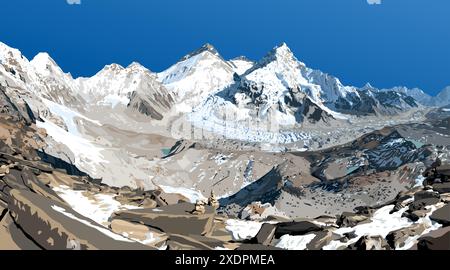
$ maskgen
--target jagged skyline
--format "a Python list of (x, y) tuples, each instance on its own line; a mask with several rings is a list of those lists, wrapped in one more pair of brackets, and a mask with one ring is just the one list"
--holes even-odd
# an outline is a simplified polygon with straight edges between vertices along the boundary
[[(418, 87), (433, 95), (437, 93), (450, 83), (447, 78), (450, 68), (450, 56), (445, 49), (449, 46), (447, 18), (444, 13), (450, 3), (439, 1), (432, 6), (421, 0), (405, 1), (387, 1), (380, 5), (369, 5), (366, 1), (342, 2), (323, 1), (280, 1), (275, 7), (264, 1), (257, 5), (253, 1), (209, 4), (205, 1), (189, 3), (175, 1), (144, 3), (138, 1), (123, 5), (121, 1), (85, 1), (80, 5), (68, 5), (66, 1), (30, 3), (19, 1), (5, 3), (5, 20), (12, 21), (20, 15), (26, 15), (24, 24), (12, 24), (0, 30), (2, 41), (14, 47), (20, 48), (29, 59), (41, 51), (47, 51), (66, 70), (77, 76), (90, 76), (107, 64), (115, 62), (125, 66), (135, 60), (155, 71), (162, 71), (182, 56), (208, 42), (214, 45), (226, 59), (244, 55), (253, 60), (260, 59), (271, 47), (286, 41), (298, 58), (310, 66), (340, 77), (345, 84), (361, 86), (368, 82), (377, 87), (382, 88), (404, 85), (410, 88)], [(242, 15), (230, 16), (237, 11)], [(428, 67), (427, 72), (421, 67)], [(29, 8), (23, 9), (26, 4)]]

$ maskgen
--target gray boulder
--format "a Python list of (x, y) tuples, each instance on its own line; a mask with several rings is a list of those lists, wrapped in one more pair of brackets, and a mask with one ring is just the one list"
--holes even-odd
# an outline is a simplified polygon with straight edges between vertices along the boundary
[(332, 231), (328, 230), (324, 230), (324, 231), (315, 232), (314, 234), (316, 235), (315, 238), (310, 241), (306, 246), (307, 250), (320, 250), (329, 243), (333, 240), (337, 240), (335, 236)]
[(120, 250), (127, 249), (131, 250), (146, 249), (155, 249), (120, 236), (112, 232), (86, 217), (82, 216), (68, 207), (67, 205), (51, 200), (40, 195), (29, 191), (13, 189), (10, 193), (12, 198), (9, 207), (15, 222), (26, 232), (28, 236), (43, 249), (62, 250), (70, 249), (91, 250)]
[(318, 231), (322, 230), (322, 227), (312, 222), (308, 221), (300, 221), (298, 222), (286, 222), (278, 223), (277, 226), (275, 233), (275, 238), (279, 238), (284, 235), (288, 234), (293, 236), (298, 235), (303, 235), (309, 233), (309, 232)]
[(440, 200), (440, 196), (438, 192), (428, 191), (418, 191), (414, 196), (414, 202), (412, 202), (409, 206), (409, 211), (412, 212), (418, 210), (424, 210), (426, 205), (427, 206), (436, 204), (441, 201)]
[(424, 224), (416, 224), (412, 226), (405, 228), (390, 232), (387, 236), (386, 239), (391, 248), (396, 249), (400, 248), (404, 246), (407, 239), (413, 236), (419, 235), (421, 234), (425, 231), (426, 227)]
[(450, 250), (450, 227), (446, 227), (431, 232), (419, 238), (416, 248), (419, 250)]
[(407, 218), (414, 222), (418, 221), (421, 218), (425, 217), (430, 211), (429, 209), (425, 209), (424, 207), (424, 209), (412, 211), (409, 210), (403, 213), (402, 216)]
[(275, 233), (277, 229), (277, 227), (275, 224), (265, 223), (264, 223), (261, 228), (257, 235), (254, 238), (252, 242), (263, 245), (270, 245), (275, 236)]
[(191, 237), (184, 235), (175, 234), (171, 234), (167, 242), (167, 249), (170, 250), (212, 250), (213, 248), (192, 237)]
[(126, 210), (117, 212), (112, 215), (111, 220), (119, 219), (131, 222), (144, 224), (145, 225), (159, 230), (163, 232), (172, 234), (197, 235), (207, 235), (211, 233), (213, 228), (214, 223), (215, 211), (213, 207), (205, 206), (205, 213), (197, 215), (191, 214), (195, 208), (195, 205), (191, 203), (179, 203), (181, 204), (170, 205), (157, 208), (153, 208)]
[(444, 226), (449, 226), (450, 224), (450, 204), (446, 204), (446, 205), (439, 209), (433, 212), (431, 216), (430, 215), (430, 219), (439, 223), (443, 225)]
[(425, 191), (420, 191), (414, 194), (414, 199), (415, 201), (427, 199), (435, 198), (439, 199), (440, 197), (439, 193), (438, 192), (423, 190)]
[(369, 217), (365, 215), (362, 215), (349, 212), (343, 212), (337, 221), (337, 225), (339, 226), (346, 227), (351, 227), (355, 226), (359, 223), (365, 221), (369, 219)]
[(355, 243), (350, 245), (347, 249), (354, 250), (389, 250), (391, 249), (389, 245), (385, 239), (383, 237), (379, 236), (363, 236)]
[(437, 183), (433, 184), (433, 189), (437, 192), (441, 194), (444, 193), (450, 193), (450, 182), (445, 182), (443, 183)]

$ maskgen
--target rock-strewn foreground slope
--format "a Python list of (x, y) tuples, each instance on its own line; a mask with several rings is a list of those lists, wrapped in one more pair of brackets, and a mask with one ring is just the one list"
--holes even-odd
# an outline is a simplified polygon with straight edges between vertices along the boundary
[[(204, 206), (202, 211), (196, 212), (198, 206), (190, 203), (181, 195), (167, 194), (159, 190), (133, 190), (129, 188), (115, 188), (100, 184), (87, 176), (71, 175), (67, 173), (73, 165), (61, 162), (58, 168), (41, 160), (37, 152), (42, 145), (45, 132), (36, 128), (35, 124), (2, 116), (0, 127), (2, 139), (0, 143), (0, 223), (0, 249), (209, 249), (222, 248), (257, 249), (270, 247), (292, 249), (450, 249), (448, 237), (450, 190), (450, 165), (442, 165), (426, 172), (424, 180), (425, 188), (420, 186), (400, 192), (390, 201), (380, 205), (355, 208), (356, 212), (345, 212), (339, 215), (323, 215), (309, 219), (292, 220), (262, 204), (248, 202), (249, 206), (242, 212), (247, 214), (247, 219), (261, 220), (259, 222), (232, 219), (217, 212), (213, 206)], [(275, 196), (276, 192), (263, 193), (259, 196)], [(279, 169), (274, 174), (286, 173)], [(405, 167), (401, 170), (407, 172), (409, 168)], [(251, 195), (258, 196), (256, 191)], [(263, 220), (271, 221), (265, 224)]]
[[(14, 121), (9, 117), (1, 116), (0, 128), (2, 137), (0, 144), (0, 210), (1, 214), (0, 249), (145, 249), (168, 248), (214, 248), (189, 237), (191, 233), (200, 238), (212, 233), (214, 222), (214, 209), (209, 209), (207, 213), (195, 215), (189, 213), (196, 207), (181, 196), (174, 194), (167, 194), (159, 190), (150, 191), (113, 188), (96, 182), (87, 176), (69, 175), (72, 165), (63, 162), (59, 162), (60, 167), (56, 168), (40, 159), (37, 151), (43, 142), (41, 136), (45, 136), (45, 132), (36, 128), (35, 124), (28, 125), (23, 121)], [(148, 209), (152, 210), (157, 208), (162, 209), (155, 213), (157, 221), (144, 222), (148, 227), (141, 225), (140, 218), (127, 221), (127, 211), (137, 211), (144, 212)], [(211, 242), (219, 245), (226, 242), (218, 239)], [(109, 220), (114, 211), (120, 211), (112, 217), (112, 222)], [(81, 215), (87, 211), (92, 211), (90, 215)], [(149, 219), (149, 214), (141, 214)], [(183, 231), (186, 235), (176, 235)], [(122, 213), (119, 209), (128, 210)], [(185, 223), (182, 227), (177, 225)]]

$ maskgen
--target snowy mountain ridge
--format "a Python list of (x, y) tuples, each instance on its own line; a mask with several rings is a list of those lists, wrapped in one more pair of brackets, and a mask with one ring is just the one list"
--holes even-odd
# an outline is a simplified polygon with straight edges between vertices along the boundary
[(184, 112), (192, 111), (192, 108), (199, 104), (209, 96), (229, 85), (233, 82), (234, 67), (227, 62), (220, 56), (215, 48), (207, 44), (198, 50), (185, 56), (177, 63), (170, 67), (166, 70), (158, 74), (159, 81), (168, 89), (177, 95), (177, 100), (182, 104), (177, 108)]
[[(354, 116), (394, 115), (423, 106), (414, 100), (426, 95), (421, 90), (398, 88), (380, 90), (368, 85), (361, 88), (343, 85), (339, 79), (322, 71), (309, 68), (302, 62), (297, 59), (285, 42), (274, 48), (261, 60), (254, 62), (244, 57), (225, 60), (212, 45), (207, 44), (181, 58), (178, 62), (162, 72), (155, 73), (135, 61), (126, 67), (116, 64), (107, 65), (94, 76), (87, 78), (73, 78), (70, 73), (65, 73), (47, 53), (40, 53), (29, 62), (18, 50), (13, 49), (2, 43), (0, 47), (4, 84), (22, 89), (26, 93), (20, 95), (15, 91), (10, 91), (12, 96), (28, 103), (35, 114), (54, 121), (59, 126), (67, 128), (61, 118), (52, 112), (41, 98), (51, 101), (82, 113), (89, 111), (93, 113), (107, 111), (113, 114), (118, 124), (127, 124), (129, 129), (137, 128), (141, 119), (136, 124), (130, 124), (129, 113), (148, 117), (149, 121), (155, 120), (167, 122), (174, 121), (173, 117), (184, 117), (197, 128), (228, 138), (243, 140), (283, 143), (291, 142), (308, 136), (301, 128), (306, 124), (319, 127), (333, 122), (346, 121)], [(248, 129), (249, 123), (256, 123), (245, 135), (241, 132)], [(273, 123), (282, 128), (270, 129)]]
[[(137, 62), (133, 62), (129, 66), (125, 68), (117, 64), (108, 65), (91, 78), (78, 78), (76, 81), (79, 93), (89, 102), (97, 105), (110, 106), (113, 108), (118, 105), (127, 106), (131, 103), (132, 97), (136, 97), (139, 93), (151, 96), (160, 97), (159, 101), (155, 100), (153, 105), (157, 107), (161, 107), (160, 101), (165, 103), (161, 111), (169, 110), (173, 99), (172, 95), (157, 80), (157, 76), (149, 70)], [(161, 119), (161, 115), (159, 112), (157, 118)]]

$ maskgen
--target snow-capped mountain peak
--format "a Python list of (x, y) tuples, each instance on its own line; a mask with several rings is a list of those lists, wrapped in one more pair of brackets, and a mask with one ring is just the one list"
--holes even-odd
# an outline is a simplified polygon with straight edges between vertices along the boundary
[(253, 62), (253, 63), (255, 62), (251, 60), (245, 56), (241, 55), (241, 56), (236, 57), (230, 60), (231, 61), (238, 61)]
[(199, 49), (191, 53), (184, 57), (177, 63), (166, 70), (158, 74), (158, 79), (171, 91), (178, 96), (178, 101), (187, 106), (178, 106), (178, 108), (184, 108), (183, 111), (190, 111), (204, 100), (210, 95), (213, 94), (234, 82), (233, 77), (235, 71), (230, 63), (224, 60), (212, 45), (206, 44)]
[[(133, 64), (126, 68), (118, 64), (111, 64), (106, 66), (91, 78), (81, 78), (77, 79), (81, 94), (89, 101), (103, 104), (103, 103), (111, 103), (113, 107), (119, 103), (127, 105), (129, 101), (127, 95), (138, 87), (138, 83), (141, 79), (146, 70), (141, 65)], [(103, 99), (107, 99), (107, 102)]]
[(36, 55), (30, 62), (31, 66), (33, 66), (37, 74), (39, 74), (43, 76), (49, 76), (53, 73), (53, 76), (58, 76), (62, 77), (66, 75), (71, 77), (71, 75), (64, 73), (62, 70), (50, 56), (49, 54), (45, 52), (41, 52)]
[(364, 86), (360, 88), (360, 90), (364, 91), (371, 90), (369, 91), (374, 90), (377, 89), (370, 84), (372, 83), (367, 82)]
[(99, 76), (112, 75), (121, 73), (125, 68), (119, 64), (113, 63), (114, 64), (107, 65), (95, 75), (93, 76)]
[(233, 68), (236, 74), (240, 75), (244, 74), (247, 70), (251, 69), (255, 64), (253, 61), (244, 56), (240, 56), (238, 57), (237, 57), (228, 61), (228, 62)]
[(203, 45), (203, 46), (196, 50), (188, 54), (182, 58), (181, 58), (179, 62), (184, 61), (195, 56), (206, 52), (216, 56), (219, 57), (221, 57), (219, 53), (214, 46), (208, 43), (207, 43)]
[(422, 90), (418, 88), (408, 89), (410, 88), (400, 86), (399, 87), (395, 87), (388, 89), (382, 89), (379, 91), (392, 91), (403, 94), (413, 97), (416, 101), (423, 105), (427, 106), (431, 106), (435, 105), (435, 101), (433, 97), (427, 94)]
[(20, 51), (14, 48), (9, 47), (9, 46), (4, 43), (0, 42), (0, 63), (4, 63), (8, 58), (13, 58), (17, 60), (22, 59), (26, 60), (24, 58), (24, 57)]
[(73, 106), (82, 105), (85, 101), (79, 94), (79, 89), (74, 79), (70, 73), (66, 73), (61, 69), (53, 58), (47, 52), (40, 52), (28, 63), (36, 75), (41, 86), (40, 94), (45, 98), (63, 105)]
[(161, 120), (163, 116), (171, 107), (173, 103), (173, 97), (168, 91), (157, 79), (157, 74), (153, 73), (138, 62), (133, 62), (125, 68), (118, 64), (107, 65), (99, 72), (91, 78), (77, 78), (77, 82), (80, 95), (88, 102), (94, 106), (109, 107), (113, 109), (119, 106), (119, 111), (126, 107), (157, 120)]
[(443, 98), (449, 100), (450, 98), (450, 86), (448, 86), (444, 88), (438, 95), (439, 98)]
[(272, 53), (277, 56), (286, 56), (293, 57), (293, 54), (291, 50), (285, 42), (284, 42), (279, 45), (275, 47), (271, 53)]
[(0, 42), (0, 63), (9, 73), (11, 75), (18, 78), (24, 82), (33, 83), (36, 81), (36, 76), (33, 71), (33, 67), (31, 67), (29, 61), (20, 51), (5, 44)]
[(50, 56), (47, 52), (41, 52), (37, 54), (30, 62), (31, 64), (32, 62), (35, 67), (42, 66), (40, 67), (45, 67), (48, 65), (56, 66), (56, 63)]
[(272, 62), (279, 62), (288, 64), (296, 66), (300, 66), (304, 67), (306, 65), (305, 64), (301, 62), (296, 58), (291, 50), (286, 43), (283, 43), (273, 48), (262, 60), (258, 62), (257, 66), (261, 67), (267, 65)]
[(126, 69), (135, 72), (150, 72), (151, 74), (151, 71), (147, 68), (139, 63), (139, 62), (134, 61), (128, 65)]
[[(8, 84), (13, 86), (18, 89), (26, 89), (28, 93), (25, 96), (23, 93), (19, 96), (29, 98), (28, 94), (31, 94), (64, 104), (73, 102), (75, 104), (77, 99), (73, 91), (73, 79), (69, 74), (65, 74), (47, 53), (39, 53), (31, 62), (18, 50), (10, 47), (3, 43), (0, 43), (0, 61), (2, 68), (6, 71), (2, 74), (8, 80)], [(33, 99), (28, 102), (35, 103), (41, 105), (38, 100)]]
[(84, 110), (93, 108), (98, 109), (108, 107), (113, 109), (120, 104), (118, 112), (128, 107), (132, 97), (134, 108), (144, 114), (158, 120), (162, 119), (162, 115), (169, 110), (173, 102), (173, 98), (161, 83), (157, 81), (157, 75), (135, 61), (126, 68), (118, 64), (107, 65), (91, 78), (73, 78), (70, 73), (64, 73), (48, 53), (40, 53), (35, 56), (32, 61), (28, 61), (19, 51), (1, 43), (0, 48), (0, 75), (4, 74), (7, 85), (29, 90), (38, 97), (29, 102), (38, 104), (32, 107), (39, 107), (38, 111), (41, 113), (46, 110), (39, 97), (67, 107)]
[(450, 104), (450, 86), (447, 86), (437, 95), (436, 102), (438, 106), (445, 106)]
[(287, 45), (284, 43), (272, 49), (262, 60), (261, 60), (250, 69), (243, 74), (241, 84), (239, 88), (245, 92), (249, 91), (250, 96), (256, 97), (264, 99), (263, 103), (271, 104), (275, 104), (286, 95), (290, 90), (297, 89), (309, 95), (315, 102), (320, 102), (320, 89), (316, 86), (311, 84), (304, 76), (304, 64), (297, 60)]

